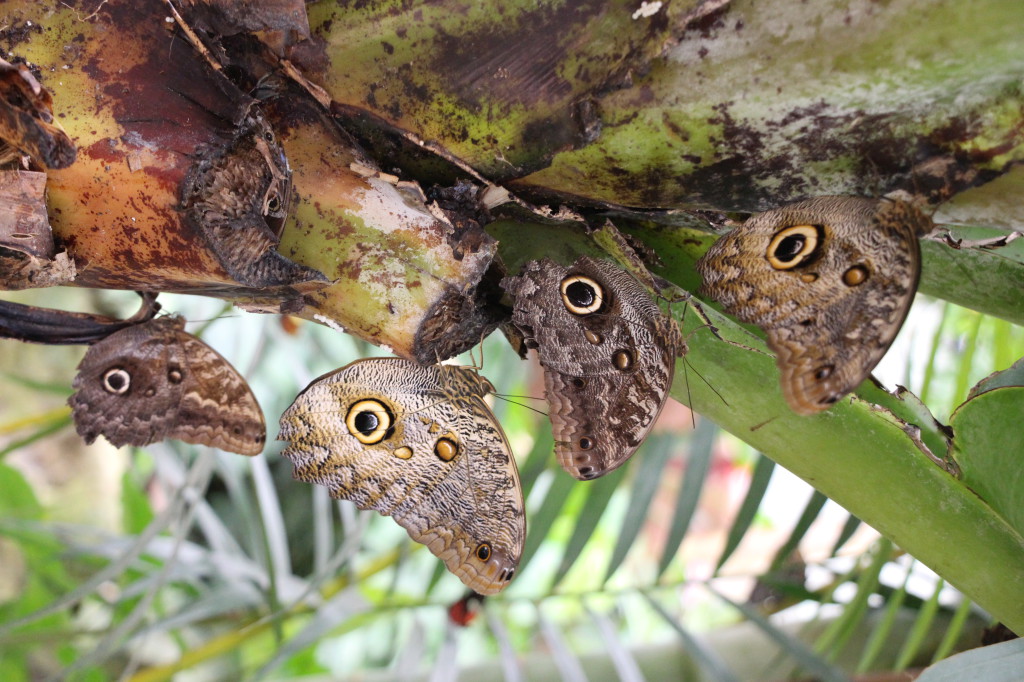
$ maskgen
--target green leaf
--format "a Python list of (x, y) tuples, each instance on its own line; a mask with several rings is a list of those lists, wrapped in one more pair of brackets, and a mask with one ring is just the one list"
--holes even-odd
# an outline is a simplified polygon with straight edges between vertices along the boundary
[(754, 519), (768, 486), (776, 463), (763, 455), (759, 455), (753, 471), (747, 493), (735, 518), (727, 536), (726, 543), (715, 567), (716, 574), (730, 557), (745, 536)]
[(961, 682), (965, 680), (984, 680), (984, 682), (1019, 682), (1024, 665), (1024, 639), (1015, 639), (1010, 641), (970, 650), (956, 655), (929, 667), (917, 678), (917, 682)]
[(701, 417), (691, 439), (684, 477), (679, 493), (668, 536), (658, 565), (658, 577), (662, 576), (674, 558), (685, 536), (697, 506), (713, 457), (713, 448), (719, 429), (713, 422)]
[(23, 519), (40, 519), (43, 514), (43, 509), (37, 500), (31, 487), (18, 470), (4, 464), (0, 462), (0, 518)]
[(968, 400), (958, 407), (950, 419), (954, 433), (954, 455), (961, 468), (963, 483), (987, 503), (1024, 537), (1024, 469), (1019, 458), (1012, 455), (1021, 452), (1019, 431), (1006, 425), (1020, 424), (1024, 415), (1024, 359), (1007, 370), (992, 375), (981, 382), (972, 390)]
[(674, 439), (671, 435), (652, 434), (634, 457), (633, 461), (639, 459), (639, 465), (635, 470), (628, 509), (622, 523), (614, 549), (602, 582), (607, 582), (621, 564), (639, 535), (639, 531), (646, 519), (648, 509), (661, 478), (665, 466), (672, 451)]
[(559, 584), (573, 566), (597, 527), (607, 505), (622, 480), (627, 468), (623, 466), (594, 481), (586, 483), (586, 498), (582, 508), (576, 516), (577, 521), (565, 549), (553, 581), (555, 585)]
[(121, 494), (123, 527), (125, 533), (135, 535), (141, 533), (155, 517), (144, 489), (135, 482), (133, 472), (129, 471), (122, 476)]
[(816, 519), (827, 501), (827, 497), (815, 490), (810, 499), (807, 503), (801, 515), (786, 541), (777, 552), (772, 562), (770, 570), (777, 570), (785, 563), (804, 537), (811, 525)]

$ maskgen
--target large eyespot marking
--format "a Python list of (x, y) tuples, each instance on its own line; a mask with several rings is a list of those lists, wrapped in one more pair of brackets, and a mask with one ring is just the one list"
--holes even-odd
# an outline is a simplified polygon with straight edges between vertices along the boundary
[(602, 286), (594, 280), (583, 275), (570, 275), (563, 279), (560, 286), (562, 301), (568, 311), (575, 315), (588, 315), (599, 311), (604, 306), (604, 291)]
[(619, 371), (627, 371), (632, 367), (634, 359), (632, 352), (628, 350), (623, 349), (615, 352), (612, 357), (613, 364)]
[(807, 262), (814, 256), (822, 239), (821, 227), (810, 225), (798, 225), (784, 228), (773, 237), (767, 249), (766, 256), (771, 266), (778, 270), (786, 270), (794, 268)]
[(594, 444), (591, 438), (587, 437), (581, 437), (578, 441), (578, 445), (581, 450), (588, 450), (592, 448)]
[(447, 437), (442, 437), (435, 443), (434, 450), (435, 454), (442, 460), (447, 462), (453, 460), (458, 453), (458, 444), (454, 439)]
[(130, 374), (125, 370), (119, 367), (115, 367), (106, 371), (102, 377), (103, 387), (108, 393), (118, 395), (126, 393), (130, 389), (131, 379)]
[(282, 203), (279, 195), (275, 193), (268, 198), (267, 204), (267, 208), (268, 212), (273, 213), (278, 212), (281, 208)]
[(858, 264), (846, 270), (842, 276), (842, 280), (844, 284), (850, 287), (858, 286), (866, 281), (869, 275), (868, 270), (865, 266)]
[(367, 399), (359, 401), (352, 405), (346, 416), (345, 422), (350, 434), (362, 443), (370, 445), (379, 443), (389, 436), (394, 422), (394, 418), (391, 412), (382, 402), (372, 399)]
[(490, 559), (491, 555), (491, 547), (489, 543), (484, 542), (478, 545), (475, 551), (475, 555), (481, 562), (486, 562)]

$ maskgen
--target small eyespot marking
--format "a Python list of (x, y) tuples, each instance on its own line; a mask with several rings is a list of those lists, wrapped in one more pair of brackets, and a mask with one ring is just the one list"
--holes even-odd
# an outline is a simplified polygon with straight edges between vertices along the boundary
[(820, 226), (806, 225), (797, 225), (784, 228), (775, 234), (767, 249), (766, 256), (771, 266), (778, 270), (789, 270), (807, 262), (816, 254), (821, 239)]
[(118, 395), (126, 393), (130, 389), (131, 377), (127, 371), (119, 367), (115, 367), (106, 371), (102, 377), (103, 387), (108, 393)]
[(456, 441), (451, 438), (446, 437), (442, 437), (435, 443), (434, 450), (435, 454), (442, 460), (447, 462), (453, 460), (458, 453), (458, 445)]
[(394, 418), (389, 409), (380, 400), (370, 399), (364, 399), (353, 404), (346, 415), (345, 424), (350, 434), (363, 444), (371, 445), (379, 443), (391, 434)]
[(268, 211), (272, 213), (279, 211), (281, 207), (281, 201), (280, 197), (276, 193), (268, 199), (267, 206)]
[(844, 272), (842, 277), (843, 283), (850, 287), (857, 286), (865, 282), (868, 278), (868, 269), (862, 265), (855, 265)]
[(179, 368), (175, 366), (171, 366), (168, 371), (168, 381), (173, 384), (177, 384), (181, 382), (183, 378), (183, 374)]
[(560, 286), (561, 296), (564, 305), (571, 314), (582, 316), (598, 312), (604, 305), (604, 289), (599, 283), (592, 279), (583, 275), (570, 275), (563, 279)]
[(818, 275), (815, 273), (805, 273), (800, 276), (801, 281), (805, 283), (813, 283), (818, 279)]
[(485, 562), (489, 560), (491, 556), (491, 548), (489, 544), (485, 542), (478, 545), (475, 551), (476, 557), (481, 561)]
[(623, 349), (615, 352), (612, 357), (613, 365), (622, 372), (628, 370), (632, 367), (634, 359), (631, 351)]
[(592, 448), (594, 444), (591, 438), (587, 437), (581, 437), (578, 442), (578, 445), (581, 450), (588, 450)]
[(401, 446), (403, 447), (396, 448), (393, 452), (394, 455), (400, 459), (406, 460), (411, 458), (413, 454), (413, 450), (407, 446)]
[(824, 380), (831, 376), (834, 370), (834, 365), (823, 365), (815, 370), (814, 378), (820, 381)]
[(577, 389), (581, 389), (585, 388), (587, 382), (584, 378), (576, 377), (571, 380), (572, 385)]
[(593, 345), (600, 345), (603, 341), (603, 337), (598, 333), (589, 330), (584, 331), (584, 336), (587, 341)]

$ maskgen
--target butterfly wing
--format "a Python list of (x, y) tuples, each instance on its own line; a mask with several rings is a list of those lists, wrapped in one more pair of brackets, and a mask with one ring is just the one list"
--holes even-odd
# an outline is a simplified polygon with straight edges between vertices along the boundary
[(266, 438), (266, 427), (262, 410), (247, 382), (230, 363), (212, 348), (196, 337), (181, 330), (175, 332), (176, 343), (181, 352), (182, 391), (176, 417), (171, 424), (166, 436), (195, 444), (201, 444), (244, 455), (253, 456), (262, 453)]
[(666, 401), (674, 373), (675, 359), (685, 348), (677, 326), (660, 311), (645, 289), (629, 273), (605, 261), (582, 257), (566, 268), (546, 259), (527, 263), (520, 275), (503, 280), (502, 285), (515, 299), (513, 322), (522, 333), (527, 346), (537, 348), (544, 375), (557, 456), (564, 469), (577, 478), (587, 480), (604, 475), (626, 462), (649, 432)]
[(262, 412), (244, 380), (225, 359), (204, 343), (184, 331), (184, 319), (164, 316), (114, 333), (93, 345), (83, 358), (73, 384), (76, 391), (69, 400), (78, 433), (90, 444), (101, 434), (115, 446), (132, 445), (141, 446), (169, 438), (218, 447), (243, 454), (259, 454), (266, 438)]
[(741, 320), (759, 325), (767, 332), (769, 346), (776, 352), (784, 397), (795, 412), (810, 415), (825, 409), (856, 388), (868, 375), (894, 340), (910, 308), (920, 273), (918, 236), (931, 230), (931, 221), (916, 208), (905, 202), (848, 197), (820, 197), (756, 215), (717, 242), (696, 265), (705, 282), (699, 292), (721, 302), (726, 311)]
[(361, 509), (372, 509), (394, 518), (415, 541), (422, 543), (471, 589), (482, 594), (493, 594), (504, 588), (519, 564), (525, 533), (524, 505), (514, 458), (504, 433), (482, 398), (491, 386), (470, 369), (448, 366), (423, 367), (399, 358), (381, 358), (358, 361), (314, 380), (282, 415), (279, 439), (291, 442), (281, 454), (293, 461), (295, 478), (328, 487), (333, 497), (351, 500)]

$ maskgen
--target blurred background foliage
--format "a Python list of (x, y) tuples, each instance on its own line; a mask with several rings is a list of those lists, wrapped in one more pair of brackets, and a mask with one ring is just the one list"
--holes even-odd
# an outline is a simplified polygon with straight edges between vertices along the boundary
[[(796, 477), (677, 403), (670, 402), (652, 436), (627, 466), (589, 485), (572, 480), (555, 463), (538, 366), (518, 359), (499, 334), (483, 343), (483, 372), (507, 398), (493, 404), (518, 457), (529, 518), (527, 544), (518, 575), (506, 592), (470, 606), (475, 618), (456, 617), (465, 588), (391, 520), (329, 499), (326, 489), (295, 482), (276, 442), (252, 459), (173, 442), (118, 451), (101, 441), (87, 448), (75, 435), (65, 402), (81, 348), (2, 343), (0, 419), (0, 677), (12, 681), (66, 676), (74, 679), (187, 680), (268, 678), (453, 679), (459, 676), (514, 679), (846, 679), (852, 675), (919, 669), (962, 649), (978, 646), (991, 618), (930, 571)], [(265, 410), (271, 439), (279, 416), (297, 392), (318, 375), (381, 350), (319, 325), (228, 311), (220, 301), (169, 295), (160, 299), (245, 374)], [(909, 386), (944, 421), (977, 381), (1024, 355), (1024, 331), (1011, 324), (920, 295), (899, 338), (876, 374), (885, 384)], [(12, 300), (117, 314), (132, 312), (133, 294), (67, 289), (4, 295)], [(703, 381), (688, 368), (687, 382)]]

